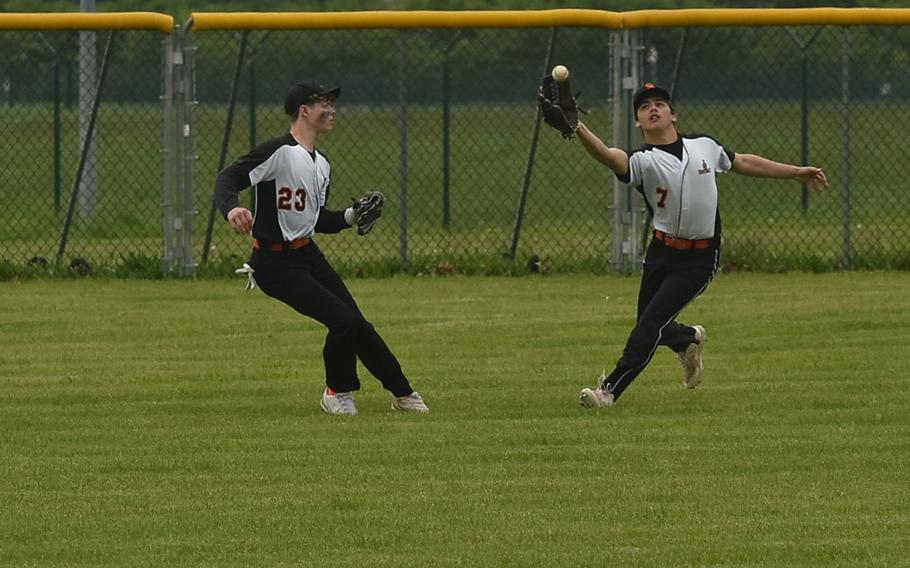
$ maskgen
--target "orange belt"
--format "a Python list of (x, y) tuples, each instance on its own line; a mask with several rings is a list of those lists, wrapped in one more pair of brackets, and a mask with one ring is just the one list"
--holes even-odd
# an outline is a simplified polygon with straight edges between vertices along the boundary
[(653, 235), (655, 239), (672, 248), (679, 250), (704, 249), (711, 248), (714, 239), (706, 239), (694, 240), (682, 239), (671, 236), (659, 230), (654, 230)]
[(290, 241), (270, 243), (261, 241), (257, 239), (253, 239), (253, 249), (262, 249), (274, 252), (281, 252), (287, 250), (294, 250), (306, 247), (312, 242), (310, 238), (305, 237)]

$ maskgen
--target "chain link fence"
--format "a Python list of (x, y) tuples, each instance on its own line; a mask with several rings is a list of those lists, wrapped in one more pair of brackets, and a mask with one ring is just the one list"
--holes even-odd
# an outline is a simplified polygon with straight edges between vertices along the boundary
[(772, 270), (791, 268), (826, 270), (836, 267), (859, 268), (910, 268), (910, 247), (892, 237), (910, 220), (910, 197), (899, 182), (908, 174), (908, 164), (896, 136), (910, 124), (910, 28), (906, 27), (821, 27), (717, 28), (644, 30), (644, 46), (671, 57), (659, 57), (649, 70), (662, 82), (674, 81), (682, 130), (711, 133), (734, 151), (759, 154), (784, 162), (821, 165), (831, 180), (830, 190), (814, 195), (794, 183), (726, 175), (719, 182), (725, 244), (725, 268)]
[[(312, 80), (342, 88), (334, 132), (319, 138), (319, 146), (332, 162), (333, 176), (328, 208), (344, 209), (352, 197), (376, 188), (388, 195), (383, 219), (368, 237), (358, 237), (353, 230), (319, 238), (320, 245), (340, 266), (357, 271), (403, 269), (417, 272), (457, 270), (476, 272), (507, 270), (513, 264), (524, 266), (531, 255), (550, 258), (565, 268), (605, 267), (609, 261), (609, 176), (551, 131), (541, 132), (535, 156), (531, 156), (536, 116), (536, 90), (553, 33), (550, 29), (514, 30), (405, 30), (249, 31), (232, 113), (231, 96), (243, 38), (236, 32), (195, 33), (196, 105), (193, 114), (197, 163), (194, 179), (196, 202), (209, 212), (215, 176), (219, 170), (228, 115), (234, 119), (227, 142), (228, 162), (245, 153), (252, 145), (286, 133), (290, 125), (281, 107), (288, 88), (299, 80)], [(597, 30), (560, 30), (553, 47), (573, 54), (574, 72), (590, 78), (582, 100), (598, 106), (590, 111), (608, 113), (610, 35)], [(233, 235), (219, 213), (213, 219), (209, 249), (199, 240), (196, 256), (216, 265), (223, 259), (235, 264), (249, 249), (249, 238)], [(522, 194), (527, 195), (520, 230), (515, 228)], [(512, 260), (513, 239), (519, 245)]]
[(2, 147), (5, 163), (0, 195), (7, 221), (0, 225), (0, 259), (6, 273), (23, 266), (38, 270), (84, 273), (97, 270), (123, 274), (139, 271), (160, 276), (162, 248), (162, 42), (167, 36), (157, 31), (116, 29), (112, 30), (29, 30), (0, 32), (5, 58), (0, 64)]
[[(647, 235), (647, 216), (641, 200), (573, 142), (538, 124), (534, 95), (541, 76), (555, 63), (568, 65), (588, 125), (609, 144), (631, 149), (641, 145), (630, 107), (630, 93), (647, 79), (673, 90), (681, 132), (708, 133), (736, 152), (755, 153), (780, 161), (823, 165), (833, 185), (827, 192), (811, 195), (795, 182), (724, 175), (718, 181), (725, 239), (723, 268), (761, 270), (868, 268), (910, 268), (910, 247), (895, 237), (910, 216), (910, 198), (902, 186), (908, 166), (899, 136), (910, 119), (910, 26), (659, 27), (629, 30), (577, 27), (491, 28), (178, 30), (162, 43), (162, 35), (144, 31), (116, 32), (105, 84), (87, 77), (77, 67), (80, 32), (1, 32), (0, 36), (18, 56), (1, 71), (10, 81), (0, 114), (11, 132), (4, 145), (12, 168), (0, 192), (13, 220), (0, 229), (0, 258), (14, 265), (62, 258), (64, 267), (78, 258), (116, 273), (146, 266), (160, 274), (228, 273), (249, 254), (249, 237), (234, 235), (211, 203), (217, 171), (255, 145), (289, 130), (281, 105), (290, 85), (309, 79), (342, 88), (335, 130), (318, 141), (334, 168), (329, 208), (344, 209), (351, 197), (376, 188), (388, 195), (383, 219), (367, 238), (350, 231), (316, 238), (337, 267), (348, 274), (410, 273), (516, 273), (535, 268), (557, 272), (635, 270)], [(93, 160), (83, 160), (96, 179), (94, 194), (74, 183), (81, 163), (79, 79), (101, 86)], [(107, 32), (97, 33), (95, 60), (102, 70)], [(68, 54), (55, 80), (54, 46)], [(64, 226), (76, 195), (68, 238)]]
[[(647, 237), (645, 209), (635, 192), (615, 185), (610, 172), (587, 157), (578, 143), (567, 143), (547, 128), (536, 139), (534, 94), (540, 76), (554, 62), (566, 64), (590, 114), (583, 119), (607, 140), (630, 149), (640, 146), (627, 94), (645, 79), (673, 88), (682, 132), (709, 133), (736, 152), (757, 153), (780, 161), (823, 165), (833, 185), (817, 196), (794, 182), (757, 179), (730, 174), (720, 178), (725, 268), (761, 270), (910, 267), (908, 247), (892, 237), (910, 214), (910, 197), (900, 187), (908, 166), (894, 137), (910, 119), (910, 82), (907, 27), (799, 27), (661, 28), (626, 32), (581, 28), (545, 29), (247, 31), (245, 73), (238, 85), (229, 156), (237, 157), (256, 142), (287, 131), (280, 100), (293, 81), (310, 78), (343, 87), (337, 131), (321, 140), (335, 168), (330, 207), (343, 208), (350, 196), (375, 187), (389, 193), (391, 206), (379, 229), (367, 241), (350, 235), (323, 239), (335, 260), (356, 267), (378, 261), (416, 271), (463, 270), (481, 272), (505, 265), (522, 268), (535, 256), (555, 270), (632, 269)], [(195, 131), (213, 132), (208, 143), (198, 139), (197, 199), (208, 204), (231, 86), (231, 67), (239, 60), (240, 32), (196, 33), (199, 113)], [(208, 260), (245, 253), (246, 240), (230, 235), (221, 219), (216, 219)], [(629, 50), (626, 61), (613, 52)]]

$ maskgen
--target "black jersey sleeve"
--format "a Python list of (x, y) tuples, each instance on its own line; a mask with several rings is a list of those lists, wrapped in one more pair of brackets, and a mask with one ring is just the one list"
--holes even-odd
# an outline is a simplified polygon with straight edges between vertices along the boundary
[(632, 179), (633, 156), (638, 152), (642, 151), (645, 148), (640, 148), (631, 151), (627, 150), (624, 150), (628, 158), (628, 165), (627, 170), (625, 174), (614, 173), (615, 177), (622, 183), (627, 185), (631, 183)]
[[(318, 233), (337, 233), (343, 230), (351, 227), (344, 218), (344, 210), (339, 211), (327, 209), (323, 205), (320, 209), (318, 218), (315, 226), (314, 231)], [(331, 182), (326, 186), (324, 202), (328, 202), (331, 189)], [(323, 158), (328, 162), (328, 158), (322, 153)]]
[(344, 210), (339, 211), (326, 209), (325, 207), (321, 207), (315, 227), (315, 232), (320, 233), (337, 233), (343, 230), (352, 227), (346, 221), (344, 217)]
[(296, 144), (291, 135), (287, 135), (267, 141), (255, 147), (246, 154), (222, 170), (216, 177), (214, 193), (215, 203), (222, 215), (226, 218), (229, 211), (239, 205), (239, 193), (251, 185), (249, 174), (254, 169), (268, 159), (283, 145)]
[(244, 169), (241, 165), (235, 162), (220, 172), (216, 178), (215, 185), (215, 199), (216, 205), (221, 213), (226, 219), (228, 213), (239, 205), (238, 193), (251, 185), (249, 177), (249, 173), (252, 168), (248, 169)]

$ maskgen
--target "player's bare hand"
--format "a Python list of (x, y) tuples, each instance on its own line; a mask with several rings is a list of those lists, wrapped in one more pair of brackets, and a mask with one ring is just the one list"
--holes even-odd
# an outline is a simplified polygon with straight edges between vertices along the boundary
[(245, 208), (237, 207), (231, 210), (230, 210), (227, 216), (227, 220), (235, 232), (241, 234), (249, 234), (252, 228), (253, 218), (251, 211)]
[(797, 168), (797, 172), (795, 178), (808, 186), (811, 190), (816, 192), (821, 191), (828, 187), (829, 183), (825, 174), (822, 168), (810, 166), (806, 166)]

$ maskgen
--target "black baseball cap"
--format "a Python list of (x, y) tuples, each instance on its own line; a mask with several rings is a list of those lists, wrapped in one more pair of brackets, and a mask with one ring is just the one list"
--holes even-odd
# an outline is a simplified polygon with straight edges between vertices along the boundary
[(311, 82), (302, 82), (294, 85), (290, 90), (286, 96), (284, 106), (286, 114), (293, 117), (301, 105), (311, 103), (315, 98), (326, 97), (336, 98), (340, 96), (340, 87), (328, 89), (319, 83)]
[(670, 94), (668, 91), (649, 82), (643, 85), (641, 89), (636, 92), (633, 99), (633, 113), (636, 113), (644, 101), (649, 98), (660, 98), (665, 100), (672, 106), (672, 102)]

